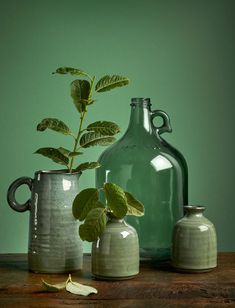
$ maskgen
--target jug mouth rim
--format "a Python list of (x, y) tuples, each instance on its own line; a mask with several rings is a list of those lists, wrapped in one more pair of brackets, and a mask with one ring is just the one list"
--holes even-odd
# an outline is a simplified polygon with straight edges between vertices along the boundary
[(76, 171), (70, 172), (66, 169), (58, 169), (60, 170), (56, 169), (58, 170), (40, 170), (35, 172), (35, 174), (64, 174), (69, 175), (78, 174), (82, 174), (82, 172), (80, 171)]
[(151, 106), (151, 102), (150, 98), (134, 97), (135, 98), (131, 98), (131, 104), (129, 105), (133, 106), (140, 105), (147, 107), (147, 106)]

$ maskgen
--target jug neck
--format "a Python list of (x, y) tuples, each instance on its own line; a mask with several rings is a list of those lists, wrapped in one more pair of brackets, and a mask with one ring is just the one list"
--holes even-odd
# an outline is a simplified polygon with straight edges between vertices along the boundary
[(127, 132), (128, 131), (132, 131), (136, 133), (140, 132), (141, 131), (150, 133), (152, 132), (151, 111), (151, 105), (150, 100), (149, 98), (143, 99), (145, 98), (132, 98), (131, 103), (131, 112), (129, 124)]

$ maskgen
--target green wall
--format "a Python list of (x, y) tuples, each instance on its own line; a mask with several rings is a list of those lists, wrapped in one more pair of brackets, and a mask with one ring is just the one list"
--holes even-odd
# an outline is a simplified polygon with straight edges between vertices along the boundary
[[(69, 96), (69, 82), (74, 79), (67, 76), (56, 76), (51, 74), (57, 67), (65, 65), (81, 68), (99, 77), (114, 73), (127, 75), (131, 80), (131, 86), (99, 95), (97, 102), (92, 106), (88, 122), (105, 119), (115, 121), (121, 126), (123, 134), (128, 124), (130, 109), (129, 105), (131, 97), (151, 97), (154, 109), (164, 109), (170, 116), (174, 133), (165, 135), (166, 139), (183, 153), (189, 165), (189, 182), (190, 204), (200, 204), (208, 206), (205, 215), (215, 224), (218, 235), (219, 250), (228, 251), (235, 250), (234, 236), (235, 232), (234, 163), (234, 115), (235, 82), (234, 78), (235, 50), (235, 1), (231, 0), (122, 0), (118, 1), (44, 0), (36, 1), (0, 0), (0, 61), (1, 65), (0, 84), (1, 165), (0, 182), (0, 252), (27, 252), (28, 223), (29, 213), (15, 213), (8, 206), (6, 200), (6, 192), (9, 185), (15, 178), (22, 176), (33, 176), (35, 170), (57, 168), (57, 165), (42, 157), (32, 154), (37, 148), (45, 146), (70, 146), (67, 138), (52, 132), (38, 133), (35, 128), (37, 123), (44, 117), (59, 117), (76, 130), (78, 116)], [(81, 177), (81, 188), (94, 184), (94, 171), (89, 171)], [(104, 148), (94, 148), (87, 151), (87, 160), (96, 160)], [(24, 201), (29, 195), (28, 190), (22, 188), (18, 193), (19, 200)]]

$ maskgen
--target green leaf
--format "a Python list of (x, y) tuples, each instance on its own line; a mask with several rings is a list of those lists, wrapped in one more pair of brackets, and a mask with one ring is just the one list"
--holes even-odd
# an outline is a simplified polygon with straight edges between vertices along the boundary
[(128, 210), (127, 203), (127, 199), (125, 193), (122, 188), (115, 184), (111, 183), (105, 183), (104, 186), (104, 191), (106, 196), (107, 202), (108, 207), (110, 208), (114, 216), (115, 216), (118, 218), (123, 218), (126, 214)]
[(125, 195), (127, 199), (127, 208), (128, 206), (127, 214), (125, 215), (142, 216), (144, 215), (144, 207), (142, 203), (138, 200), (134, 198), (132, 194), (128, 192), (125, 192)]
[(70, 152), (68, 156), (70, 157), (74, 157), (80, 155), (84, 154), (82, 153), (84, 152)]
[(84, 223), (85, 224), (80, 225), (79, 230), (79, 234), (82, 240), (87, 240), (85, 241), (91, 242), (96, 241), (101, 235), (104, 231), (106, 226), (107, 221), (106, 210), (103, 206), (103, 208), (95, 208), (91, 210), (88, 214)]
[(65, 135), (67, 135), (71, 134), (71, 132), (69, 128), (64, 122), (59, 120), (55, 118), (44, 118), (37, 126), (37, 131), (44, 131), (47, 129), (51, 129), (51, 130), (59, 132)]
[(58, 149), (61, 153), (67, 157), (72, 157), (77, 156), (83, 154), (82, 152), (72, 152), (69, 150), (62, 147), (59, 147)]
[(67, 157), (61, 153), (58, 149), (49, 147), (44, 147), (46, 148), (41, 148), (36, 151), (35, 154), (40, 154), (46, 157), (51, 159), (55, 162), (66, 166), (68, 165), (69, 161), (68, 157)]
[(90, 210), (96, 207), (96, 203), (97, 203), (99, 197), (98, 194), (98, 190), (94, 188), (87, 188), (78, 193), (73, 202), (72, 208), (73, 216), (81, 221), (83, 221), (86, 217)]
[(81, 75), (86, 76), (87, 74), (83, 71), (82, 70), (70, 67), (60, 67), (58, 68), (57, 68), (55, 72), (52, 73), (55, 74), (55, 73), (62, 74), (66, 74), (77, 75)]
[(92, 146), (99, 145), (104, 146), (112, 144), (116, 140), (115, 137), (109, 136), (105, 136), (99, 133), (92, 132), (88, 132), (88, 133), (83, 134), (80, 140), (80, 146), (84, 148), (86, 148)]
[(97, 132), (105, 136), (112, 136), (120, 132), (120, 128), (119, 127), (116, 123), (107, 121), (98, 121), (93, 123), (89, 125), (88, 124), (87, 130), (90, 131)]
[(42, 279), (42, 284), (44, 289), (48, 292), (57, 292), (66, 288), (66, 281), (58, 284), (50, 284), (46, 282), (46, 281)]
[(64, 155), (64, 156), (69, 157), (69, 155), (71, 152), (71, 151), (62, 147), (60, 147), (59, 146), (58, 151)]
[(129, 80), (127, 77), (116, 75), (107, 75), (103, 77), (97, 82), (95, 89), (98, 92), (103, 92), (111, 90), (117, 87), (121, 87), (129, 84)]
[(96, 204), (95, 208), (105, 208), (105, 206), (101, 201), (97, 201)]
[(86, 162), (81, 164), (74, 170), (77, 171), (83, 171), (88, 169), (92, 169), (99, 168), (101, 165), (97, 162)]
[(89, 81), (85, 80), (74, 80), (71, 84), (71, 96), (73, 99), (74, 104), (78, 111), (81, 113), (86, 110), (86, 105), (89, 104), (90, 85)]
[(89, 105), (93, 104), (95, 101), (96, 100), (88, 99), (90, 100), (86, 103)]

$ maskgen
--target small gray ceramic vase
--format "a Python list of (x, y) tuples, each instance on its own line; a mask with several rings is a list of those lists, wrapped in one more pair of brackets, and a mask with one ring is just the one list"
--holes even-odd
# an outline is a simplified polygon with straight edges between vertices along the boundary
[[(56, 273), (68, 272), (81, 269), (82, 267), (83, 255), (82, 242), (78, 235), (78, 229), (79, 225), (77, 220), (72, 216), (72, 204), (75, 197), (79, 191), (78, 182), (81, 173), (69, 173), (62, 170), (60, 171), (39, 171), (35, 173), (34, 179), (27, 177), (22, 177), (14, 181), (8, 189), (8, 202), (12, 209), (19, 212), (23, 212), (29, 210), (30, 216), (28, 250), (28, 261), (29, 269), (35, 272)], [(15, 198), (15, 192), (17, 188), (24, 184), (28, 185), (31, 191), (31, 198), (24, 204), (19, 204)]]
[(202, 206), (184, 206), (186, 214), (184, 217), (175, 224), (173, 234), (172, 257), (172, 264), (175, 269), (180, 271), (191, 272), (205, 272), (211, 270), (217, 266), (217, 245), (216, 232), (214, 226), (208, 219), (203, 216), (203, 212), (206, 208)]
[(97, 241), (93, 242), (92, 247), (92, 273), (97, 279), (112, 280), (119, 280), (128, 279), (132, 278), (139, 273), (139, 244), (138, 237), (137, 233), (135, 229), (129, 225), (122, 219), (109, 218), (105, 231)]

